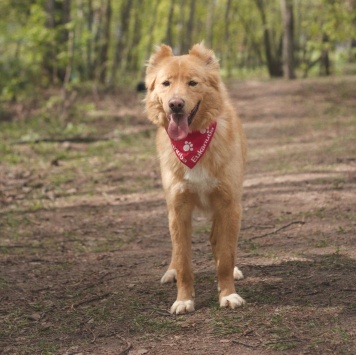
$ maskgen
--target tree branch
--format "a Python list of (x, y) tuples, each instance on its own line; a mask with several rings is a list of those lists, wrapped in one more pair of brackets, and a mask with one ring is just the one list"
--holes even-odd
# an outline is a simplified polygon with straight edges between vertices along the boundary
[(250, 240), (253, 240), (261, 238), (278, 233), (278, 232), (287, 228), (295, 224), (303, 225), (306, 223), (303, 221), (294, 221), (290, 223), (275, 230), (271, 232), (250, 238)]

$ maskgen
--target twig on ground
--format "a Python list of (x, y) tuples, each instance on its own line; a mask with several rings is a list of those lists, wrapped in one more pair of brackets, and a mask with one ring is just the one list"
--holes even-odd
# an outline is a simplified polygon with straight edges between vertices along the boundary
[(118, 353), (118, 355), (126, 355), (128, 353), (132, 346), (133, 345), (124, 338), (121, 336), (117, 335), (115, 335), (119, 338), (128, 345), (127, 346), (125, 349)]
[(32, 248), (30, 249), (39, 248), (44, 248), (42, 244), (40, 245), (32, 245), (18, 244), (14, 244), (12, 245), (0, 245), (0, 248)]
[(256, 229), (264, 229), (273, 228), (276, 226), (273, 224), (269, 224), (271, 225), (265, 224), (267, 225), (252, 225), (240, 228), (242, 229), (240, 230)]
[(159, 315), (169, 317), (173, 317), (173, 316), (168, 310), (164, 311), (158, 310), (154, 310), (155, 313)]
[(94, 332), (90, 329), (88, 330), (92, 333), (93, 337), (93, 340), (92, 338), (91, 343), (95, 343), (96, 339), (96, 336)]
[(77, 307), (86, 303), (90, 303), (104, 298), (111, 294), (108, 292), (101, 295), (95, 296), (86, 300), (83, 300), (74, 304), (71, 305), (72, 310), (73, 309)]
[(253, 349), (257, 349), (261, 344), (254, 345), (245, 343), (237, 340), (232, 340), (232, 342), (237, 344), (242, 345), (246, 347), (248, 347)]
[(117, 276), (112, 277), (107, 279), (105, 277), (112, 274), (111, 272), (108, 272), (104, 274), (96, 280), (94, 281), (97, 281), (86, 285), (82, 288), (82, 291), (86, 290), (90, 288), (95, 287), (105, 282), (115, 279)]
[(255, 236), (249, 239), (249, 240), (253, 240), (265, 237), (271, 235), (275, 234), (295, 224), (303, 225), (306, 223), (303, 221), (293, 221), (288, 224), (277, 229), (271, 232), (267, 233), (257, 236)]
[(272, 341), (268, 341), (270, 342), (263, 343), (263, 346), (274, 345), (272, 344), (286, 343), (299, 342), (303, 341), (303, 339), (299, 339), (294, 338), (290, 339), (283, 339)]

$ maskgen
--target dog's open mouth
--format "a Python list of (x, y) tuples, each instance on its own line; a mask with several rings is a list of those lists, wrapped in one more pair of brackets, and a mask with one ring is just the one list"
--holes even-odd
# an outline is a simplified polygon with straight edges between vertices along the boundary
[(176, 141), (182, 140), (186, 138), (189, 132), (189, 126), (192, 122), (198, 110), (200, 105), (200, 100), (195, 107), (194, 107), (190, 113), (185, 113), (181, 112), (177, 113), (171, 113), (168, 118), (169, 122), (167, 132), (170, 138)]

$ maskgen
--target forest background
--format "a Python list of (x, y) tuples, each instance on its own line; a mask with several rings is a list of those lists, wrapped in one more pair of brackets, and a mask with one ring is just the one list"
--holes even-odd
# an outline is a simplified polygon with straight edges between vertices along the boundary
[(156, 44), (165, 43), (173, 47), (175, 54), (187, 53), (192, 44), (204, 40), (207, 46), (213, 48), (221, 62), (222, 73), (225, 78), (275, 77), (284, 76), (290, 78), (314, 75), (352, 74), (356, 72), (355, 60), (356, 56), (356, 0), (350, 0), (175, 0), (1, 0), (0, 6), (0, 92), (2, 101), (17, 100), (34, 93), (39, 89), (55, 85), (70, 88), (84, 85), (133, 87), (144, 77), (145, 63)]

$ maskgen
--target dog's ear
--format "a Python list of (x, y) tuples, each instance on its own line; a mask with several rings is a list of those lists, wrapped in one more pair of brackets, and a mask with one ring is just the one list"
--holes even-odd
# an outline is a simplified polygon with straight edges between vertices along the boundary
[(203, 42), (196, 44), (190, 49), (189, 54), (197, 57), (204, 61), (207, 65), (213, 69), (219, 69), (219, 62), (215, 55), (213, 51), (205, 47), (204, 43)]
[(158, 66), (161, 61), (166, 58), (169, 57), (173, 56), (173, 52), (171, 47), (163, 44), (163, 45), (158, 46), (154, 49), (156, 49), (155, 53), (152, 54), (148, 62), (146, 70), (146, 81), (145, 79), (146, 86), (148, 90), (153, 90)]

